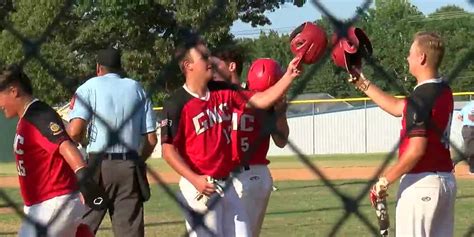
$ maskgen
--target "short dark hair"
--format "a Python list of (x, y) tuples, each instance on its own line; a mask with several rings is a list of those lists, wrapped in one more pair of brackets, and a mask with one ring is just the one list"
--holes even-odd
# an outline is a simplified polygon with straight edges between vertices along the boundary
[(183, 62), (190, 59), (189, 56), (189, 50), (199, 45), (205, 44), (205, 42), (198, 34), (192, 33), (188, 33), (184, 35), (183, 34), (183, 39), (178, 42), (177, 45), (175, 52), (175, 58), (177, 61), (182, 72), (184, 72)]
[(103, 49), (98, 52), (97, 63), (102, 66), (108, 71), (111, 72), (120, 71), (122, 66), (121, 63), (121, 54), (120, 50), (110, 47), (106, 49)]
[(0, 75), (0, 91), (4, 90), (8, 87), (14, 84), (18, 85), (22, 90), (23, 91), (28, 94), (31, 95), (33, 94), (33, 89), (31, 83), (31, 81), (27, 75), (25, 74), (20, 66), (16, 64), (12, 64), (7, 66), (2, 70), (2, 71)]
[(213, 56), (214, 56), (222, 60), (227, 63), (235, 62), (236, 66), (236, 71), (238, 76), (240, 77), (242, 73), (243, 69), (244, 60), (245, 60), (244, 48), (234, 43), (232, 44), (226, 45), (222, 47), (220, 47), (214, 50)]

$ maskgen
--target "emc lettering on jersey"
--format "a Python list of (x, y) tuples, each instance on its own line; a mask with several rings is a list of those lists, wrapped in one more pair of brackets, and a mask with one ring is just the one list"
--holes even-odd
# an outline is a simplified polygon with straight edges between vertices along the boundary
[(209, 108), (193, 117), (192, 119), (196, 134), (198, 135), (213, 127), (215, 125), (221, 123), (225, 121), (230, 121), (232, 117), (228, 107), (226, 103), (222, 103), (210, 109)]
[[(217, 124), (219, 124), (225, 121), (232, 121), (232, 130), (239, 130), (241, 131), (252, 132), (254, 129), (255, 116), (250, 114), (242, 114), (239, 119), (238, 113), (235, 112), (231, 114), (227, 105), (227, 103), (221, 103), (219, 105), (201, 112), (192, 118), (193, 123), (196, 134), (198, 135), (203, 133)], [(160, 122), (161, 127), (165, 126), (172, 127), (172, 121), (168, 119), (165, 119)]]

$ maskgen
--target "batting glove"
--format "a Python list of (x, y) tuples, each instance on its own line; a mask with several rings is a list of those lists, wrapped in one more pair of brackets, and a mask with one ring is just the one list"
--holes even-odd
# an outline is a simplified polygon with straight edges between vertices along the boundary
[(385, 177), (381, 177), (376, 183), (372, 188), (369, 195), (370, 201), (373, 207), (377, 201), (377, 199), (382, 199), (388, 196), (387, 191), (389, 183), (387, 179)]
[(80, 191), (84, 199), (85, 204), (91, 208), (95, 210), (102, 210), (107, 207), (108, 199), (105, 190), (98, 184), (92, 179), (92, 176), (89, 171), (86, 167), (82, 167), (76, 171), (76, 175)]

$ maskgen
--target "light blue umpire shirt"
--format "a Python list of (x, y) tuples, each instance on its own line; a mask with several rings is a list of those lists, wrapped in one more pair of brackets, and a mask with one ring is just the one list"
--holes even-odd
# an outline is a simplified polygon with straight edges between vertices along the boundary
[[(88, 122), (88, 137), (89, 143), (87, 147), (87, 153), (94, 153), (103, 152), (110, 153), (125, 153), (131, 150), (138, 151), (144, 134), (156, 131), (156, 116), (152, 108), (151, 102), (143, 88), (137, 81), (127, 78), (122, 78), (117, 74), (113, 73), (109, 73), (102, 76), (91, 78), (78, 88), (71, 103), (72, 110), (69, 113), (69, 120), (76, 118), (80, 118)], [(111, 131), (107, 128), (106, 123), (112, 129), (116, 130), (120, 128), (119, 137), (119, 143), (109, 147), (108, 145), (111, 138)]]
[(474, 126), (474, 121), (472, 121), (468, 119), (468, 115), (474, 115), (474, 100), (471, 100), (468, 104), (464, 106), (460, 112), (463, 117), (463, 125), (472, 126)]

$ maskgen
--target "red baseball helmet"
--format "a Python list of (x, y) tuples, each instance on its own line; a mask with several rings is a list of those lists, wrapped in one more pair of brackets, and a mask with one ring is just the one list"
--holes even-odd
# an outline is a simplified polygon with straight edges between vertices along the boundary
[(362, 64), (362, 57), (372, 55), (372, 46), (370, 40), (362, 29), (353, 27), (349, 27), (347, 34), (347, 37), (342, 37), (338, 39), (337, 33), (334, 33), (332, 37), (332, 42), (334, 46), (332, 53), (332, 59), (335, 64), (340, 67), (344, 68), (353, 75), (355, 69), (360, 69)]
[(310, 22), (305, 22), (298, 27), (290, 34), (290, 38), (291, 42), (290, 44), (291, 50), (295, 56), (300, 57), (302, 62), (306, 64), (312, 64), (319, 60), (324, 54), (327, 44), (327, 36), (324, 30), (320, 27)]
[(254, 61), (250, 67), (247, 77), (246, 88), (252, 91), (263, 91), (274, 85), (284, 74), (282, 69), (279, 63), (273, 59), (267, 58), (259, 58)]

